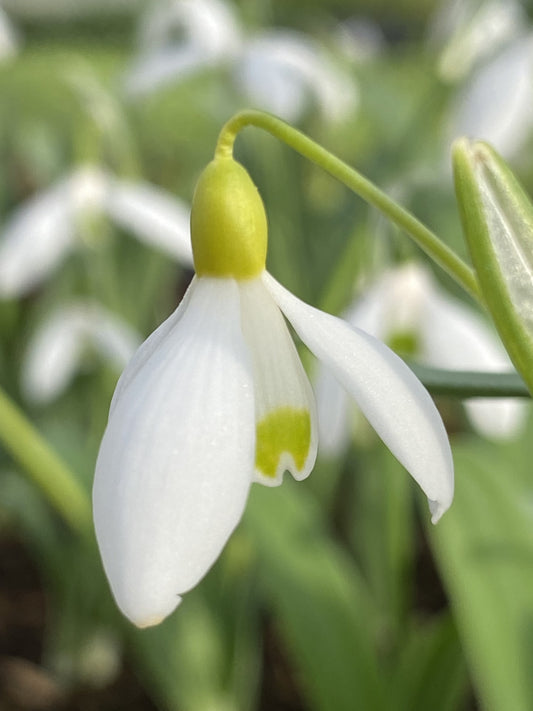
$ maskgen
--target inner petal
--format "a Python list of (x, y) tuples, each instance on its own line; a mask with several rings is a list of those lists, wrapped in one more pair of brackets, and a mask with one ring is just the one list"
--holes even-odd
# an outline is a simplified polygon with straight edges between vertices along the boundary
[(256, 426), (256, 448), (255, 481), (271, 486), (281, 484), (283, 474), (286, 469), (297, 479), (303, 479), (310, 473), (316, 458), (317, 443), (315, 402), (310, 384), (282, 314), (260, 279), (240, 282), (242, 325), (245, 339), (251, 351), (254, 383)]

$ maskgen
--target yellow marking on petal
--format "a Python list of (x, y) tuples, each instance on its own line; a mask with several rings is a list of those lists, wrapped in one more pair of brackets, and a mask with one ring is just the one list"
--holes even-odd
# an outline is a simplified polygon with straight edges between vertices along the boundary
[(281, 456), (286, 453), (291, 455), (298, 470), (302, 470), (306, 461), (309, 452), (311, 440), (311, 419), (309, 411), (303, 408), (281, 407), (269, 413), (257, 424), (256, 433), (256, 467), (264, 476), (275, 478)]
[(244, 167), (230, 157), (214, 159), (201, 174), (194, 193), (191, 212), (191, 238), (195, 268), (198, 276), (231, 277), (238, 279), (248, 279), (258, 276), (265, 268), (267, 241), (267, 221), (263, 203), (256, 187)]
[(395, 331), (387, 336), (387, 343), (390, 348), (403, 357), (412, 357), (417, 354), (420, 344), (416, 333), (411, 331)]

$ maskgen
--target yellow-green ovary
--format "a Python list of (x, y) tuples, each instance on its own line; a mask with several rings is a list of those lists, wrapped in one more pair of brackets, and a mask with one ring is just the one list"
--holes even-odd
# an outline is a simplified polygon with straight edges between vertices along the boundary
[(264, 476), (275, 478), (281, 456), (285, 453), (291, 455), (298, 470), (302, 470), (309, 452), (311, 439), (311, 422), (309, 410), (303, 408), (281, 407), (269, 413), (257, 424), (256, 435), (256, 467)]

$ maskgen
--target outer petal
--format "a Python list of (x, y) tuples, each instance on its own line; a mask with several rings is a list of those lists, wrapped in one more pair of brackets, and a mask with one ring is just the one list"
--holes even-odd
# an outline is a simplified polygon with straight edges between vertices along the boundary
[(257, 423), (255, 480), (261, 483), (272, 486), (280, 484), (285, 470), (289, 470), (296, 479), (303, 479), (309, 474), (315, 462), (317, 449), (317, 431), (315, 405), (312, 389), (282, 315), (260, 278), (245, 282), (240, 282), (242, 321), (245, 338), (252, 354), (254, 381), (255, 409)]
[(142, 358), (134, 358), (123, 376), (123, 384), (115, 400), (98, 458), (93, 495), (95, 526), (105, 568), (119, 607), (139, 627), (158, 623), (181, 601), (179, 595), (194, 586), (208, 571), (240, 519), (248, 493), (253, 466), (255, 443), (251, 365), (241, 329), (239, 290), (234, 280), (201, 278), (194, 281), (185, 305), (151, 344), (143, 347)]
[(172, 198), (162, 190), (147, 184), (115, 180), (112, 184), (106, 201), (107, 211), (116, 222), (148, 245), (158, 247), (187, 266), (192, 266), (192, 252), (190, 240), (190, 208), (177, 198)]
[[(455, 300), (436, 294), (431, 294), (426, 301), (424, 317), (420, 332), (422, 340), (421, 351), (424, 362), (434, 366), (449, 369), (496, 372), (511, 371), (513, 367), (503, 347), (496, 336), (477, 313)], [(528, 408), (526, 403), (516, 398), (475, 398), (465, 402), (465, 408), (473, 424), (481, 434), (491, 437), (502, 438), (513, 436), (523, 423)]]
[(428, 497), (433, 521), (437, 521), (451, 503), (453, 496), (453, 464), (448, 440), (442, 421), (430, 396), (421, 383), (400, 359), (382, 343), (365, 333), (351, 327), (343, 321), (303, 303), (280, 285), (269, 275), (264, 275), (265, 282), (279, 305), (303, 341), (334, 373), (343, 386), (354, 396), (366, 417), (391, 451), (418, 482)]

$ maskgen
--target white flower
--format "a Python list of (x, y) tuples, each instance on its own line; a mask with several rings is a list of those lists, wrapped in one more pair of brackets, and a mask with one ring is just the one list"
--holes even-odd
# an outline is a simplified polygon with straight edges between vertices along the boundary
[(131, 232), (142, 241), (162, 249), (172, 257), (188, 265), (192, 260), (189, 242), (189, 209), (185, 204), (152, 185), (121, 180), (94, 166), (86, 166), (78, 169), (56, 184), (20, 205), (6, 222), (0, 234), (0, 298), (12, 298), (25, 294), (46, 279), (78, 244), (76, 227), (86, 213), (99, 212), (106, 214), (118, 225)]
[(22, 388), (27, 398), (35, 402), (44, 403), (51, 401), (64, 391), (75, 374), (81, 367), (84, 355), (88, 348), (92, 348), (119, 371), (122, 370), (140, 344), (140, 339), (136, 332), (124, 322), (99, 304), (94, 302), (76, 302), (59, 308), (51, 315), (41, 322), (29, 342), (21, 367), (21, 376)]
[[(364, 330), (385, 341), (393, 342), (397, 339), (408, 339), (413, 347), (413, 355), (422, 363), (442, 369), (492, 372), (513, 371), (512, 365), (497, 336), (474, 310), (439, 290), (428, 270), (413, 262), (388, 270), (370, 286), (348, 311), (345, 317), (349, 323)], [(320, 435), (325, 450), (333, 454), (341, 451), (346, 445), (350, 436), (350, 411), (346, 394), (328, 372), (323, 369), (319, 372), (316, 384)], [(514, 436), (522, 424), (526, 413), (526, 404), (516, 398), (473, 398), (465, 402), (465, 408), (473, 426), (484, 436), (501, 439)]]
[(450, 505), (453, 494), (453, 462), (443, 423), (427, 391), (399, 357), (375, 338), (297, 299), (265, 271), (266, 219), (262, 202), (247, 172), (230, 158), (217, 158), (204, 170), (193, 199), (191, 229), (196, 275), (180, 306), (140, 347), (118, 382), (97, 462), (93, 494), (95, 527), (104, 565), (118, 606), (139, 627), (158, 623), (180, 603), (181, 595), (196, 585), (215, 561), (241, 517), (252, 481), (272, 486), (279, 484), (286, 469), (297, 479), (304, 479), (313, 468), (317, 447), (316, 413), (312, 391), (283, 317), (288, 319), (302, 340), (333, 373), (356, 400), (378, 434), (425, 491), (435, 522)]
[[(231, 5), (221, 0), (174, 0), (169, 3), (156, 5), (147, 16), (140, 39), (141, 51), (125, 78), (125, 90), (132, 95), (148, 93), (170, 83), (176, 83), (206, 68), (217, 68), (224, 64), (232, 71), (238, 86), (254, 105), (280, 115), (287, 120), (296, 120), (313, 100), (328, 119), (342, 119), (355, 109), (358, 97), (356, 86), (352, 78), (337, 66), (318, 43), (301, 33), (287, 30), (272, 30), (247, 38)], [(178, 28), (183, 37), (178, 42), (172, 35)]]

